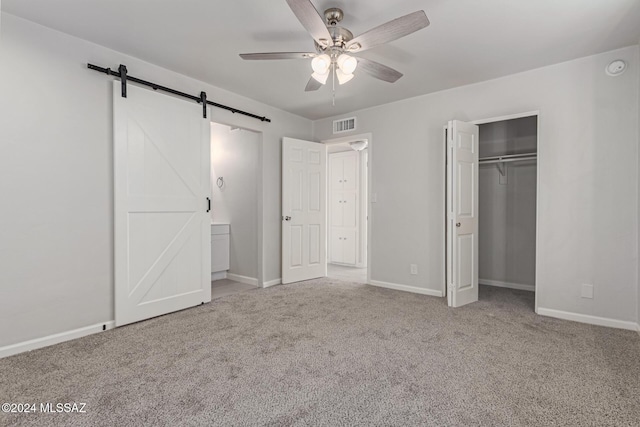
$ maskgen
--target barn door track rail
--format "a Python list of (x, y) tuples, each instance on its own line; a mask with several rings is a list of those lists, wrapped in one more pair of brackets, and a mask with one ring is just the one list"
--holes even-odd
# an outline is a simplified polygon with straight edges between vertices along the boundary
[(127, 97), (127, 82), (131, 82), (150, 87), (154, 90), (159, 90), (195, 101), (203, 105), (203, 118), (207, 118), (207, 105), (209, 105), (239, 114), (254, 118), (264, 122), (271, 122), (271, 120), (263, 116), (259, 116), (248, 112), (224, 105), (207, 100), (207, 96), (205, 92), (201, 92), (199, 96), (192, 95), (154, 83), (137, 78), (127, 74), (127, 67), (121, 64), (116, 72), (109, 68), (105, 68), (91, 64), (86, 64), (89, 69), (120, 78), (122, 85), (122, 97)]

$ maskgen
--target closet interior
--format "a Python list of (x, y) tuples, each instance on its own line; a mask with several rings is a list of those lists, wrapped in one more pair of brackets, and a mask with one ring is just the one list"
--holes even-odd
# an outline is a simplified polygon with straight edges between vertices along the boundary
[(479, 226), (478, 230), (479, 284), (525, 290), (535, 291), (537, 188), (537, 156), (538, 152), (537, 115), (522, 118), (479, 124)]

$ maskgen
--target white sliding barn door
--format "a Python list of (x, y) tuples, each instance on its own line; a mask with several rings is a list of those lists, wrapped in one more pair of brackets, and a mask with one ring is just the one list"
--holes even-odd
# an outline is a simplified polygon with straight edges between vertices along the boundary
[(282, 194), (282, 283), (289, 283), (326, 276), (326, 145), (289, 138), (283, 138)]
[(447, 218), (447, 293), (449, 306), (458, 307), (478, 300), (478, 181), (479, 135), (478, 126), (456, 120), (448, 122), (447, 135), (447, 203), (448, 207)]
[(211, 301), (210, 268), (210, 218), (207, 200), (210, 195), (210, 133), (210, 122), (202, 117), (202, 106), (197, 104), (129, 85), (127, 98), (121, 98), (120, 82), (114, 82), (114, 238), (115, 260), (115, 321), (118, 326), (138, 321)]

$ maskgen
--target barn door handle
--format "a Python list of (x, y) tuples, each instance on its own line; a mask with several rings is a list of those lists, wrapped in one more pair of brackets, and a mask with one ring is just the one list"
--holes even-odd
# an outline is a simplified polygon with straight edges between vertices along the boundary
[(208, 196), (206, 199), (207, 199), (207, 211), (205, 212), (210, 212), (211, 208), (211, 200)]

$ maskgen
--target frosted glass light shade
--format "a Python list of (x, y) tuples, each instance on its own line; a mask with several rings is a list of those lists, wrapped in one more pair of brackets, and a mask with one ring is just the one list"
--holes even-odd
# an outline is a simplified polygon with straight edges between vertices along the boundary
[(364, 149), (368, 146), (368, 140), (364, 139), (366, 140), (362, 140), (354, 141), (349, 142), (349, 146), (354, 150), (356, 151), (360, 151)]
[(336, 69), (336, 76), (340, 85), (346, 83), (351, 80), (354, 76), (353, 74), (348, 74), (344, 73), (341, 69)]
[(331, 59), (328, 54), (323, 54), (313, 58), (311, 64), (314, 72), (320, 75), (327, 73), (331, 65)]
[(327, 80), (329, 75), (329, 71), (327, 70), (326, 72), (322, 74), (315, 72), (312, 75), (313, 78), (320, 83), (324, 85), (325, 84)]
[(341, 54), (337, 59), (337, 63), (340, 69), (346, 74), (353, 74), (358, 64), (356, 58), (345, 54)]

